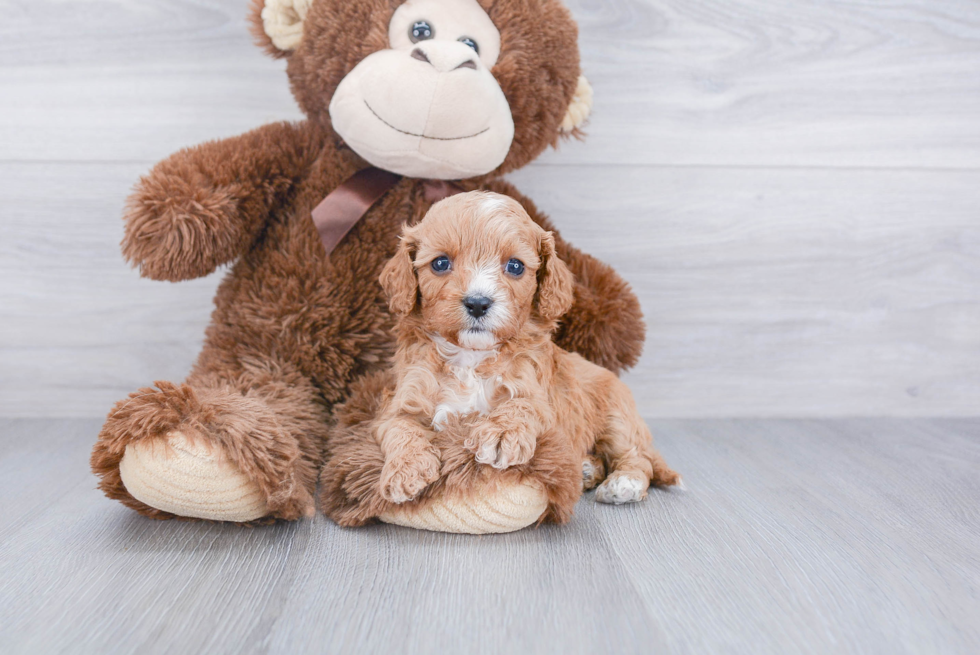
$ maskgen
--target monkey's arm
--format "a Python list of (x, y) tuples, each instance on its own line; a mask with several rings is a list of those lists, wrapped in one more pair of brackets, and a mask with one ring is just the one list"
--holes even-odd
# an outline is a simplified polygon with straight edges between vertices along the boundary
[(639, 301), (627, 282), (611, 267), (565, 242), (556, 233), (556, 253), (566, 263), (576, 277), (574, 305), (561, 320), (554, 341), (564, 349), (578, 353), (587, 359), (617, 374), (637, 363), (642, 352), (645, 335), (645, 326)]
[(578, 353), (587, 359), (616, 373), (636, 364), (642, 351), (645, 334), (645, 327), (639, 302), (628, 283), (619, 276), (613, 268), (565, 242), (547, 217), (509, 183), (496, 181), (488, 185), (491, 190), (506, 194), (521, 202), (533, 220), (544, 228), (555, 232), (556, 252), (575, 275), (574, 304), (561, 321), (554, 341), (564, 349)]
[(142, 276), (160, 280), (179, 281), (207, 275), (220, 265), (233, 260), (247, 249), (266, 221), (311, 163), (319, 148), (306, 124), (275, 123), (264, 126), (239, 136), (206, 143), (179, 151), (156, 165), (138, 184), (127, 202), (122, 250), (126, 259), (140, 270)]

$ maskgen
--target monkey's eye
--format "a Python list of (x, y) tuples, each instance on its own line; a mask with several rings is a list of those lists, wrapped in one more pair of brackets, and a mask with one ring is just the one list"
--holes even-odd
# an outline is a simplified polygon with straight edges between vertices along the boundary
[(524, 273), (525, 267), (524, 263), (518, 259), (512, 257), (505, 266), (505, 271), (509, 274), (515, 277), (520, 277)]
[(471, 38), (466, 36), (458, 38), (458, 41), (471, 48), (476, 52), (479, 53), (479, 48), (477, 42)]
[(427, 20), (421, 20), (414, 22), (410, 29), (409, 37), (412, 43), (416, 43), (420, 41), (428, 40), (433, 38), (435, 33), (433, 28)]
[(430, 265), (433, 271), (437, 273), (445, 273), (451, 269), (451, 261), (447, 256), (444, 255), (437, 257), (432, 261)]

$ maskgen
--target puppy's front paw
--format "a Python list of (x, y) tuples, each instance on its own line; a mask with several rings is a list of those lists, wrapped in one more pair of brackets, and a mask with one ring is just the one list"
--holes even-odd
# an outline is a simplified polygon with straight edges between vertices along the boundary
[(606, 479), (596, 490), (596, 500), (603, 503), (614, 504), (622, 504), (639, 501), (646, 497), (649, 481), (641, 478), (636, 475), (616, 472)]
[(382, 497), (389, 502), (402, 503), (412, 500), (422, 492), (428, 485), (437, 480), (440, 474), (441, 463), (437, 454), (432, 450), (421, 450), (408, 453), (400, 453), (388, 457), (383, 465), (380, 482)]
[(492, 425), (476, 428), (466, 444), (474, 454), (477, 462), (490, 465), (495, 468), (502, 469), (527, 463), (532, 457), (535, 451), (536, 441), (534, 436), (525, 431), (517, 430), (501, 430)]

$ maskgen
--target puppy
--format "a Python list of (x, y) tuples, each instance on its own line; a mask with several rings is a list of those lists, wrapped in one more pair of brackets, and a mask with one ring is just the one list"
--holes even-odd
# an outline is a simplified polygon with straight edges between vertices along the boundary
[(523, 465), (532, 458), (539, 438), (565, 438), (583, 460), (583, 487), (592, 488), (609, 472), (595, 494), (598, 501), (617, 504), (643, 500), (650, 485), (674, 485), (681, 480), (653, 447), (651, 435), (639, 416), (629, 389), (613, 373), (555, 345), (551, 337), (558, 320), (573, 302), (573, 276), (556, 254), (553, 236), (533, 222), (517, 201), (495, 193), (475, 192), (456, 195), (437, 203), (418, 225), (405, 229), (396, 255), (387, 264), (379, 278), (397, 318), (396, 387), (382, 409), (375, 434), (385, 458), (380, 480), (382, 497), (397, 504), (413, 499), (440, 476), (440, 453), (432, 443), (434, 432), (461, 421), (466, 424), (464, 447), (481, 463), (500, 469)]

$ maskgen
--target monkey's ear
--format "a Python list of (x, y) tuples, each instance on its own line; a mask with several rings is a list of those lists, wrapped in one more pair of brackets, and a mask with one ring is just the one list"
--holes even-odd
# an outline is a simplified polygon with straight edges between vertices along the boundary
[(408, 235), (404, 235), (401, 239), (397, 252), (387, 263), (380, 276), (379, 280), (388, 298), (389, 309), (395, 314), (404, 315), (411, 313), (415, 308), (418, 295), (418, 282), (413, 261), (414, 239)]
[(550, 231), (542, 234), (540, 249), (541, 265), (538, 271), (537, 307), (540, 315), (550, 321), (558, 320), (570, 309), (574, 301), (574, 276), (563, 261), (556, 256), (554, 236)]
[(297, 48), (302, 38), (303, 23), (314, 0), (253, 0), (249, 16), (253, 35), (269, 54), (275, 57), (283, 57)]
[(578, 79), (577, 86), (571, 102), (559, 128), (562, 133), (568, 134), (573, 132), (584, 124), (590, 115), (593, 103), (593, 91), (590, 84), (584, 75), (580, 75)]

